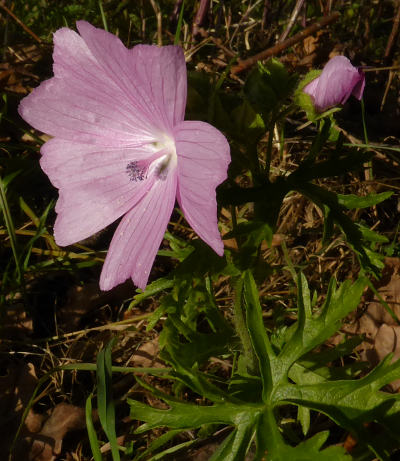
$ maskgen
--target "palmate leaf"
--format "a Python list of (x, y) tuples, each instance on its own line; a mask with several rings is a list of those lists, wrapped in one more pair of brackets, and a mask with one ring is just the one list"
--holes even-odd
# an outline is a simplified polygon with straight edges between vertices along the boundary
[[(298, 359), (334, 334), (339, 329), (342, 319), (357, 307), (364, 289), (367, 283), (366, 278), (361, 277), (353, 284), (349, 281), (345, 281), (337, 290), (335, 286), (336, 282), (332, 278), (325, 301), (319, 313), (313, 315), (311, 311), (311, 305), (310, 294), (307, 282), (303, 274), (300, 274), (298, 278), (298, 320), (292, 329), (293, 333), (277, 358), (281, 365), (284, 363), (287, 370)], [(288, 334), (291, 335), (291, 330), (288, 330)]]
[[(341, 321), (349, 312), (356, 308), (366, 284), (366, 279), (361, 277), (353, 283), (346, 281), (337, 288), (335, 281), (331, 282), (324, 304), (317, 310), (312, 308), (311, 297), (305, 277), (300, 274), (298, 278), (298, 321), (285, 332), (279, 347), (274, 350), (264, 326), (257, 288), (250, 270), (243, 273), (247, 325), (258, 361), (260, 377), (236, 373), (229, 388), (225, 391), (211, 381), (218, 381), (216, 377), (200, 372), (195, 363), (191, 368), (181, 362), (179, 356), (169, 349), (169, 362), (175, 370), (168, 376), (209, 401), (208, 405), (197, 405), (180, 401), (155, 389), (152, 394), (168, 403), (168, 410), (157, 409), (130, 399), (132, 417), (145, 423), (136, 430), (140, 432), (164, 426), (174, 430), (185, 430), (198, 428), (210, 424), (231, 426), (232, 430), (212, 457), (213, 461), (242, 461), (254, 441), (257, 447), (253, 460), (284, 461), (291, 459), (307, 461), (313, 459), (345, 461), (352, 458), (341, 448), (332, 446), (322, 449), (328, 437), (328, 432), (322, 432), (293, 446), (285, 441), (285, 428), (278, 425), (276, 409), (282, 406), (295, 405), (301, 409), (303, 433), (308, 431), (310, 409), (325, 414), (337, 424), (355, 435), (361, 446), (367, 447), (376, 456), (383, 460), (389, 460), (391, 450), (400, 443), (400, 437), (395, 433), (400, 421), (400, 403), (397, 396), (381, 391), (382, 387), (400, 376), (400, 361), (390, 365), (390, 357), (362, 379), (343, 379), (327, 380), (332, 375), (324, 372), (324, 359), (329, 362), (350, 353), (355, 342), (349, 342), (327, 354), (311, 352), (340, 328)], [(377, 431), (369, 430), (367, 423), (376, 422), (385, 430), (384, 441)], [(366, 455), (364, 451), (362, 459), (372, 459)], [(142, 383), (150, 391), (149, 384)]]
[[(339, 425), (355, 434), (359, 441), (363, 442), (377, 456), (383, 460), (390, 460), (390, 451), (393, 447), (392, 441), (400, 442), (400, 437), (393, 425), (392, 414), (398, 425), (400, 420), (399, 414), (400, 410), (399, 396), (381, 391), (382, 386), (400, 377), (400, 360), (391, 365), (389, 357), (361, 380), (333, 381), (327, 381), (315, 384), (303, 385), (294, 385), (290, 384), (280, 387), (274, 397), (280, 402), (285, 401), (305, 406), (325, 414)], [(374, 433), (369, 431), (365, 424), (377, 421), (384, 426), (385, 430), (386, 447), (381, 446), (380, 441), (373, 438)]]

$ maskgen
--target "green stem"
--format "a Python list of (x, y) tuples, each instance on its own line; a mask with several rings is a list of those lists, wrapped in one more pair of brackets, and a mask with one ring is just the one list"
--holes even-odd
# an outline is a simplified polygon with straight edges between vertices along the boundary
[(273, 139), (274, 133), (275, 119), (276, 118), (272, 117), (269, 130), (267, 148), (266, 157), (265, 176), (269, 182), (270, 171), (272, 157)]
[[(364, 100), (365, 99), (361, 98), (361, 107), (362, 121), (363, 127), (364, 141), (366, 145), (369, 145), (369, 141), (367, 131), (366, 121), (365, 112), (365, 107)], [(371, 160), (367, 163), (369, 174), (369, 179), (372, 180), (373, 178), (372, 162)]]
[(367, 131), (365, 113), (365, 107), (364, 100), (362, 97), (361, 102), (362, 121), (363, 126), (364, 140), (365, 144), (369, 144), (368, 136)]
[(243, 286), (244, 282), (242, 277), (239, 277), (235, 284), (234, 315), (234, 322), (236, 331), (241, 341), (243, 349), (243, 352), (248, 369), (249, 373), (254, 374), (257, 369), (257, 359), (254, 352), (252, 344), (250, 335), (247, 327), (245, 319), (245, 315), (243, 309), (242, 297), (243, 293)]

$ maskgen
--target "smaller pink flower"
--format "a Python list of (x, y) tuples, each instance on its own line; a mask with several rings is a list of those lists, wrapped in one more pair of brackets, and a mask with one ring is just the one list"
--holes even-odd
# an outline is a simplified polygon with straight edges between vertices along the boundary
[(348, 58), (344, 56), (335, 56), (326, 64), (321, 74), (304, 87), (303, 91), (311, 96), (316, 110), (321, 113), (329, 108), (339, 104), (343, 104), (347, 101), (351, 94), (360, 100), (364, 91), (365, 83), (365, 75), (360, 69), (353, 66)]

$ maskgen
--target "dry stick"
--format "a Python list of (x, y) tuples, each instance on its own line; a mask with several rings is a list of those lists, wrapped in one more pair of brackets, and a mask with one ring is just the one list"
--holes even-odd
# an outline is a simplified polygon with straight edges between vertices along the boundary
[[(384, 55), (384, 61), (387, 63), (391, 54), (394, 42), (397, 36), (399, 28), (400, 18), (400, 1), (398, 0), (396, 3), (398, 7), (396, 15), (393, 21), (393, 25), (387, 44)], [(390, 70), (383, 97), (381, 103), (380, 108), (381, 113), (384, 107), (389, 90), (394, 76), (394, 71)]]
[(400, 1), (395, 2), (398, 6), (397, 12), (395, 17), (393, 23), (392, 29), (389, 37), (385, 51), (384, 56), (385, 59), (388, 59), (391, 53), (393, 45), (394, 42), (398, 32), (400, 20)]
[(247, 7), (247, 9), (239, 21), (236, 28), (231, 37), (229, 42), (231, 47), (234, 38), (238, 32), (242, 23), (247, 19), (251, 12), (261, 1), (262, 0), (256, 0), (254, 4)]
[(222, 41), (218, 38), (211, 36), (210, 37), (211, 41), (219, 48), (228, 56), (232, 58), (236, 57), (236, 53), (235, 53), (222, 44)]
[(157, 42), (158, 46), (162, 46), (162, 16), (160, 8), (156, 0), (150, 0), (151, 5), (155, 13), (157, 21)]
[(384, 95), (383, 95), (380, 107), (380, 111), (382, 112), (384, 108), (384, 106), (386, 102), (387, 96), (388, 96), (391, 84), (392, 84), (393, 78), (395, 74), (392, 70), (390, 70), (385, 88)]
[(192, 32), (192, 36), (195, 37), (199, 34), (199, 28), (204, 25), (206, 19), (209, 12), (210, 2), (210, 0), (201, 0), (195, 17), (193, 23)]
[(279, 43), (285, 41), (288, 35), (292, 29), (296, 21), (299, 14), (304, 3), (304, 0), (297, 0), (296, 4), (289, 21), (288, 25), (286, 29), (279, 39), (278, 41)]
[(169, 20), (172, 26), (175, 27), (177, 24), (181, 7), (183, 2), (183, 0), (176, 0), (173, 10), (169, 18)]
[(271, 19), (269, 17), (269, 15), (271, 11), (271, 7), (270, 0), (264, 0), (264, 4), (262, 16), (261, 26), (261, 30), (264, 31), (266, 25), (267, 19)]
[(16, 21), (24, 30), (36, 40), (39, 44), (41, 43), (41, 39), (23, 23), (3, 2), (0, 3), (0, 8), (2, 9)]
[(263, 60), (280, 53), (287, 48), (305, 39), (327, 25), (337, 20), (340, 16), (340, 12), (335, 12), (331, 15), (321, 19), (283, 42), (277, 44), (245, 60), (239, 61), (238, 65), (234, 66), (231, 71), (232, 74), (237, 74), (253, 66), (258, 61)]

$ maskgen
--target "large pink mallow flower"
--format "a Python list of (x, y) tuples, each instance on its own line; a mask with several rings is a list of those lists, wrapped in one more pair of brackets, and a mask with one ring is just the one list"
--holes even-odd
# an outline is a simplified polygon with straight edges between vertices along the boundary
[(219, 254), (223, 255), (223, 245), (217, 225), (216, 187), (226, 178), (228, 165), (230, 161), (229, 146), (225, 137), (211, 125), (198, 121), (184, 121), (187, 91), (186, 65), (182, 49), (177, 46), (164, 46), (138, 45), (128, 50), (117, 37), (80, 20), (77, 24), (79, 34), (67, 28), (60, 29), (54, 35), (54, 77), (44, 82), (22, 101), (19, 107), (20, 116), (35, 128), (54, 137), (42, 146), (41, 167), (60, 191), (56, 207), (57, 217), (54, 228), (55, 241), (63, 247), (87, 238), (123, 216), (113, 237), (100, 277), (100, 288), (107, 291), (130, 277), (139, 288), (144, 289), (154, 260), (173, 210), (176, 197), (188, 222), (200, 237)]
[(343, 104), (347, 101), (351, 94), (361, 100), (365, 85), (365, 74), (359, 69), (353, 66), (348, 58), (344, 56), (335, 56), (326, 64), (321, 74), (304, 87), (303, 91), (311, 96), (316, 110), (322, 112), (329, 108), (339, 104)]

